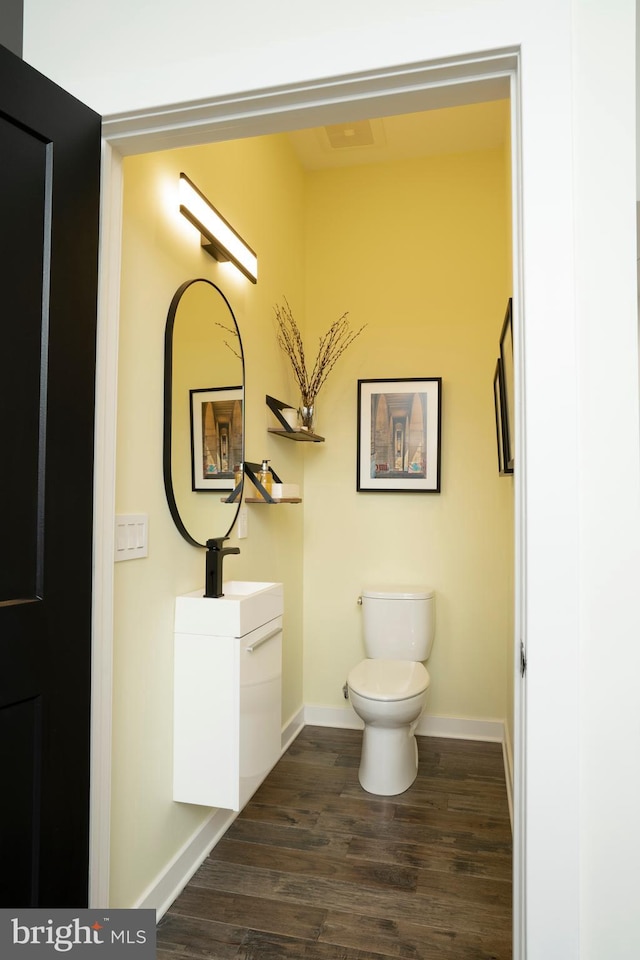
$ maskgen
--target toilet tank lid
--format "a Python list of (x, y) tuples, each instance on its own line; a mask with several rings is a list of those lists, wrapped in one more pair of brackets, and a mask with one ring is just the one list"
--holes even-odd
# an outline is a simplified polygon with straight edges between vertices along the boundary
[(415, 600), (432, 598), (434, 594), (434, 590), (428, 587), (408, 586), (384, 587), (380, 586), (363, 588), (362, 593), (363, 597), (379, 599), (406, 599)]

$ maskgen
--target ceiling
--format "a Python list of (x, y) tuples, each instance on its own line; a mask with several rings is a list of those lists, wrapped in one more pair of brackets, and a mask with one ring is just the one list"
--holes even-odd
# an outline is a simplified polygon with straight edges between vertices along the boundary
[(288, 136), (303, 167), (308, 170), (314, 170), (393, 161), (435, 155), (493, 149), (501, 147), (508, 141), (510, 112), (509, 99), (504, 99), (432, 110), (295, 131)]

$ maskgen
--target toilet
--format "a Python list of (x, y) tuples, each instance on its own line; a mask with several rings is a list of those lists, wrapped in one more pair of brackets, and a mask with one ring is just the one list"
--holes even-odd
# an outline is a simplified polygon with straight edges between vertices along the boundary
[(429, 658), (434, 638), (435, 624), (434, 594), (432, 589), (413, 587), (389, 589), (365, 589), (361, 597), (366, 658), (349, 671), (347, 682), (351, 705), (364, 724), (359, 780), (364, 791), (383, 796), (397, 795), (408, 789), (416, 778), (418, 766), (417, 742), (414, 734), (419, 719), (425, 709), (430, 678), (423, 662)]

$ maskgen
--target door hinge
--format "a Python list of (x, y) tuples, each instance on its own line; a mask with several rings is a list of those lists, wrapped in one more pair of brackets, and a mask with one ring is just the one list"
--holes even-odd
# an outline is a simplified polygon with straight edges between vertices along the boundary
[(520, 648), (520, 671), (521, 677), (525, 676), (527, 664), (527, 660), (525, 650), (524, 643), (525, 642), (521, 641)]

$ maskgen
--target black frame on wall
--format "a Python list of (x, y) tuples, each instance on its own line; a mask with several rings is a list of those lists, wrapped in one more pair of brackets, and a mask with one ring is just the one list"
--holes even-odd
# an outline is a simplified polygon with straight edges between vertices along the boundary
[(505, 474), (513, 473), (515, 460), (515, 402), (513, 335), (512, 310), (512, 298), (509, 298), (500, 336), (500, 382), (502, 386), (502, 429), (504, 457), (503, 461)]
[(498, 464), (498, 470), (500, 476), (508, 475), (513, 473), (513, 466), (509, 467), (506, 462), (505, 433), (505, 413), (504, 390), (504, 383), (501, 358), (497, 358), (493, 382), (495, 416)]
[[(442, 377), (420, 377), (416, 378), (382, 378), (358, 380), (357, 411), (357, 479), (356, 488), (358, 492), (417, 492), (440, 493), (441, 467)], [(395, 425), (393, 438), (388, 438), (379, 463), (376, 454), (376, 437), (374, 409), (379, 401), (383, 401), (391, 411), (388, 418)], [(421, 414), (418, 420), (421, 427), (412, 447), (407, 428), (409, 407), (417, 405)], [(396, 440), (396, 431), (401, 450), (393, 450)], [(397, 415), (392, 412), (395, 407)]]

